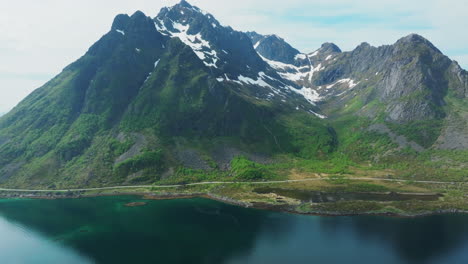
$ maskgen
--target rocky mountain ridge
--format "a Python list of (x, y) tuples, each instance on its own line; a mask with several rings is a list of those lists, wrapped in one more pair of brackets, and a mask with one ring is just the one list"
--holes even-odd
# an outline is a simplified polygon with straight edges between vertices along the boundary
[[(270, 37), (248, 32), (258, 53), (283, 77), (311, 90), (314, 95), (313, 101), (328, 115), (338, 112), (340, 115), (347, 105), (360, 101), (359, 109), (354, 109), (355, 114), (365, 116), (372, 119), (382, 119), (387, 122), (405, 125), (425, 121), (429, 122), (434, 121), (435, 125), (449, 127), (439, 135), (444, 139), (455, 138), (451, 144), (440, 144), (436, 142), (434, 137), (426, 146), (431, 146), (433, 142), (437, 148), (457, 148), (464, 149), (467, 143), (465, 136), (468, 131), (465, 117), (453, 117), (454, 106), (446, 101), (452, 97), (463, 103), (466, 99), (467, 84), (466, 79), (468, 75), (456, 62), (451, 60), (440, 52), (435, 46), (426, 39), (416, 34), (412, 34), (402, 38), (392, 45), (373, 47), (367, 43), (363, 43), (351, 52), (342, 52), (336, 45), (329, 43), (323, 44), (321, 48), (310, 54), (302, 54), (298, 52), (290, 52), (289, 59), (277, 57), (274, 61), (269, 54), (282, 54), (283, 50), (290, 45), (280, 38), (276, 37), (278, 43), (274, 44), (267, 42), (269, 49), (262, 46), (263, 41)], [(457, 127), (453, 126), (453, 118), (457, 118)], [(304, 64), (304, 59), (308, 61), (310, 65)], [(461, 109), (464, 114), (466, 110)]]
[(333, 43), (325, 43), (315, 52), (303, 54), (277, 35), (264, 36), (253, 32), (244, 33), (221, 25), (212, 15), (184, 1), (174, 6), (163, 8), (154, 19), (139, 11), (130, 16), (122, 14), (115, 18), (110, 30), (80, 58), (43, 86), (32, 93), (11, 111), (0, 119), (0, 184), (11, 186), (96, 186), (167, 181), (173, 179), (196, 181), (208, 175), (231, 175), (230, 169), (238, 162), (249, 169), (249, 178), (264, 175), (261, 165), (288, 159), (310, 161), (345, 159), (349, 162), (376, 162), (400, 155), (408, 146), (420, 153), (440, 149), (467, 149), (468, 113), (466, 105), (468, 74), (420, 35), (410, 35), (393, 44), (374, 48), (365, 42), (351, 52), (343, 52)]
[[(350, 91), (357, 86), (367, 84), (379, 76), (379, 80), (374, 81), (379, 98), (383, 101), (392, 101), (416, 92), (427, 92), (431, 94), (425, 98), (431, 102), (419, 102), (422, 112), (404, 112), (406, 106), (400, 105), (389, 106), (389, 120), (398, 121), (407, 121), (438, 117), (442, 114), (435, 109), (430, 109), (429, 103), (442, 106), (443, 91), (452, 88), (457, 97), (461, 99), (466, 98), (466, 79), (467, 73), (454, 61), (445, 56), (431, 43), (421, 36), (414, 34), (404, 37), (394, 44), (380, 47), (373, 47), (364, 42), (351, 52), (343, 52), (335, 45), (331, 43), (324, 43), (321, 48), (310, 54), (303, 54), (291, 47), (295, 52), (290, 52), (289, 59), (279, 58), (273, 58), (268, 54), (281, 54), (284, 48), (278, 45), (267, 42), (270, 36), (259, 38), (257, 33), (249, 33), (258, 53), (285, 78), (313, 89), (319, 93), (318, 101), (325, 101), (331, 96), (345, 96), (346, 91)], [(450, 75), (451, 82), (443, 83), (444, 76), (435, 76), (436, 73), (440, 75)], [(274, 37), (286, 47), (291, 46), (278, 37)], [(343, 92), (339, 89), (330, 89), (344, 85), (347, 90)], [(304, 65), (304, 60), (310, 61), (309, 65)], [(265, 49), (264, 45), (270, 47)]]

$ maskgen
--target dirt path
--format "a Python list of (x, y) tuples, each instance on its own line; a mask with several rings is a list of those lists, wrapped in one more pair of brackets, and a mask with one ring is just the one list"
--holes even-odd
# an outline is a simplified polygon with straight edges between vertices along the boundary
[[(319, 181), (326, 180), (322, 178), (312, 178), (310, 179), (287, 180), (277, 181), (272, 181), (250, 182), (221, 182), (217, 181), (209, 182), (203, 182), (186, 184), (170, 185), (149, 185), (127, 186), (115, 186), (111, 187), (91, 188), (71, 189), (53, 190), (16, 189), (0, 188), (0, 191), (15, 192), (71, 192), (88, 191), (111, 190), (131, 189), (140, 188), (170, 188), (188, 186), (204, 185), (217, 184), (235, 184), (239, 183), (246, 184), (258, 184), (291, 183), (296, 182)], [(463, 183), (461, 184), (466, 184), (466, 182), (454, 182), (432, 181), (424, 181), (410, 180), (396, 179), (374, 178), (363, 178), (347, 178), (347, 180), (353, 180), (364, 181), (368, 180), (375, 181), (400, 182), (402, 183), (409, 182), (416, 183), (439, 184), (451, 184), (453, 185)]]

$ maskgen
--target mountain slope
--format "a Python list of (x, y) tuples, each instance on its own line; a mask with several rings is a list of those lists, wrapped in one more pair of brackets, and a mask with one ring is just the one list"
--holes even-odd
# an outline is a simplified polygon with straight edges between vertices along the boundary
[(308, 54), (302, 53), (276, 35), (264, 36), (254, 32), (243, 33), (221, 25), (213, 16), (182, 0), (176, 6), (163, 8), (155, 18), (149, 18), (140, 11), (132, 15), (119, 15), (115, 18), (110, 31), (92, 46), (85, 55), (64, 69), (60, 74), (30, 95), (11, 111), (0, 119), (0, 182), (3, 186), (58, 188), (128, 184), (182, 182), (221, 179), (265, 180), (303, 171), (342, 173), (352, 167), (391, 168), (404, 175), (433, 178), (445, 177), (458, 180), (466, 178), (468, 119), (468, 73), (444, 55), (426, 39), (417, 35), (408, 35), (392, 45), (374, 47), (364, 43), (351, 52), (342, 52), (334, 43), (325, 43), (317, 50)]
[[(179, 167), (214, 169), (228, 166), (231, 159), (238, 155), (246, 155), (255, 160), (266, 162), (277, 153), (287, 153), (308, 157), (325, 154), (333, 150), (335, 142), (333, 130), (308, 111), (315, 109), (301, 95), (291, 91), (280, 77), (255, 52), (247, 35), (222, 26), (211, 16), (183, 2), (169, 9), (165, 7), (154, 20), (137, 11), (133, 16), (121, 15), (116, 17), (110, 31), (94, 44), (84, 56), (66, 68), (55, 78), (29, 96), (0, 120), (0, 182), (12, 186), (84, 186), (156, 181), (174, 174)], [(227, 160), (214, 160), (213, 152), (227, 156)], [(190, 21), (183, 23), (184, 17), (175, 17), (183, 13), (190, 14)], [(162, 30), (163, 24), (158, 25), (158, 21), (166, 21)]]
[[(459, 67), (457, 63), (444, 56), (433, 44), (419, 35), (413, 34), (398, 40), (395, 44), (376, 48), (364, 42), (353, 51), (342, 53), (334, 44), (326, 43), (314, 53), (302, 55), (311, 61), (310, 67), (299, 65), (301, 55), (297, 55), (295, 61), (277, 59), (273, 61), (265, 57), (270, 53), (280, 54), (284, 48), (269, 44), (270, 50), (260, 47), (263, 37), (251, 33), (252, 44), (257, 41), (257, 52), (264, 57), (266, 62), (274, 66), (282, 76), (311, 89), (317, 94), (316, 101), (328, 117), (334, 118), (349, 114), (363, 116), (377, 123), (383, 123), (414, 138), (425, 147), (466, 149), (468, 143), (465, 136), (468, 131), (466, 127), (466, 108), (458, 106), (466, 104), (467, 73)], [(451, 143), (447, 141), (447, 133), (456, 138)], [(454, 117), (453, 112), (461, 112), (461, 116)], [(461, 124), (456, 128), (450, 124), (455, 122)]]

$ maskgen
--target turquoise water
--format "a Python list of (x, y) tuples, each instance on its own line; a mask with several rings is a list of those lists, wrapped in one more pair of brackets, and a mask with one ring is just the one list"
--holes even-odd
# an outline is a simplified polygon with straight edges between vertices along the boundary
[(135, 197), (99, 197), (95, 198), (55, 200), (0, 200), (0, 263), (205, 263), (380, 263), (468, 263), (468, 215), (446, 215), (412, 219), (377, 217), (325, 217), (296, 215), (242, 208), (203, 199), (148, 201), (144, 207), (125, 207), (126, 203), (142, 201)]

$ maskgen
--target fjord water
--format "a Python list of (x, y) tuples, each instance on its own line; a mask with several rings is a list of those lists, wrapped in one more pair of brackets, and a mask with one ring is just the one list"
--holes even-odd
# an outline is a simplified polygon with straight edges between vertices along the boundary
[(204, 199), (146, 201), (146, 206), (130, 207), (124, 206), (131, 202), (141, 202), (138, 197), (117, 196), (76, 199), (52, 200), (0, 200), (0, 263), (242, 263), (440, 263), (468, 263), (468, 215), (443, 215), (411, 219), (370, 216), (348, 217), (326, 217), (297, 215), (241, 208)]

